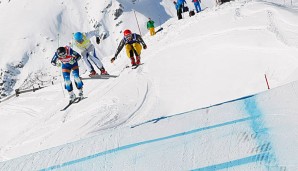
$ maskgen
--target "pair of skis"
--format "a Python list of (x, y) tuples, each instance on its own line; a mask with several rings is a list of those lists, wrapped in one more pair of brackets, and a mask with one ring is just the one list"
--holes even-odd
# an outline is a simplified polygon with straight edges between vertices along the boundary
[[(83, 80), (96, 79), (104, 79), (115, 78), (119, 76), (120, 75), (101, 75), (97, 74), (86, 78), (87, 77), (83, 78), (85, 77), (80, 78)], [(141, 63), (141, 64), (133, 66), (126, 66), (124, 69), (126, 68), (137, 69), (139, 66), (144, 64), (145, 63)]]
[(69, 108), (72, 104), (78, 103), (82, 100), (88, 97), (77, 97), (73, 100), (69, 101), (69, 103), (62, 109), (59, 111), (64, 111)]
[(139, 66), (144, 64), (145, 63), (140, 63), (140, 64), (133, 66), (126, 66), (126, 68), (128, 68), (137, 69)]
[(96, 74), (98, 75), (94, 75), (90, 77), (85, 78), (81, 78), (82, 80), (95, 79), (106, 79), (119, 77), (116, 75), (100, 75)]

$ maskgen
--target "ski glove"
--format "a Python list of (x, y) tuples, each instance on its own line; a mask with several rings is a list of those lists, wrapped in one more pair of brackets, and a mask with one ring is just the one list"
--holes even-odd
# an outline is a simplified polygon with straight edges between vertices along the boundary
[(76, 61), (73, 57), (69, 62), (69, 64), (73, 65)]
[(77, 56), (75, 57), (76, 61), (79, 61), (81, 58), (81, 56)]
[(147, 46), (145, 45), (142, 46), (144, 47), (142, 48), (147, 49)]
[(116, 59), (116, 57), (112, 57), (114, 58), (111, 58), (111, 63), (113, 63)]
[(54, 66), (60, 67), (61, 65), (61, 63), (60, 62), (56, 63), (55, 62), (52, 62), (50, 63)]
[(61, 65), (61, 63), (60, 62), (56, 63), (55, 62), (51, 62), (52, 65), (58, 67), (62, 66)]
[(96, 43), (99, 44), (100, 44), (100, 38), (98, 37), (96, 37)]

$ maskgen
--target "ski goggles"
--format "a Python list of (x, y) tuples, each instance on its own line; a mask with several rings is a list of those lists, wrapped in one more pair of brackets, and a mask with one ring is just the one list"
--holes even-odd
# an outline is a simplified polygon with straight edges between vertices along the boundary
[(77, 40), (75, 41), (79, 43), (82, 44), (84, 40), (82, 39), (81, 40)]
[(64, 52), (60, 53), (57, 54), (59, 58), (65, 58), (66, 57), (66, 53)]
[(129, 34), (125, 36), (126, 39), (131, 40), (132, 38), (132, 34)]

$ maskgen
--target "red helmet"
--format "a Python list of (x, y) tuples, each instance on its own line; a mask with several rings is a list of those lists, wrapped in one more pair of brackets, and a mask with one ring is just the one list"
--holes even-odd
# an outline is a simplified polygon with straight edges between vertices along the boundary
[(132, 34), (132, 32), (131, 31), (127, 29), (128, 30), (126, 30), (122, 33), (124, 33), (124, 37), (125, 36)]

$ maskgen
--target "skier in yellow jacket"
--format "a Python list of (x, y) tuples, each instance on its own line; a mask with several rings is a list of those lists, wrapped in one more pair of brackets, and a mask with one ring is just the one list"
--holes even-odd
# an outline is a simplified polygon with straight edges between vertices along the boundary
[(108, 74), (99, 58), (97, 57), (94, 46), (89, 39), (94, 36), (96, 37), (96, 43), (98, 44), (100, 43), (100, 39), (102, 36), (103, 38), (105, 33), (103, 33), (99, 34), (99, 30), (93, 30), (95, 31), (85, 32), (87, 33), (77, 32), (74, 35), (75, 44), (74, 42), (74, 44), (77, 48), (81, 50), (81, 54), (89, 72), (90, 72), (89, 76), (91, 77), (97, 74), (95, 70), (90, 61), (92, 61), (97, 67), (101, 72), (101, 75), (108, 75)]

